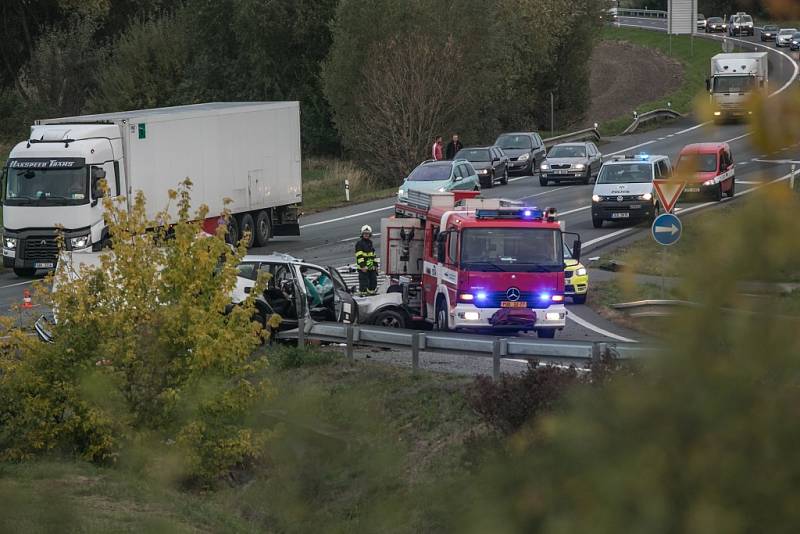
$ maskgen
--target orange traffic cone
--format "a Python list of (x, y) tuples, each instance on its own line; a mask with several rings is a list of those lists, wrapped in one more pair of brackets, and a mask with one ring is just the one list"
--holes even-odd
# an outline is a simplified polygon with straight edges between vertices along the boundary
[(29, 309), (33, 308), (32, 300), (30, 291), (28, 289), (24, 289), (23, 292), (23, 299), (22, 308), (25, 309)]

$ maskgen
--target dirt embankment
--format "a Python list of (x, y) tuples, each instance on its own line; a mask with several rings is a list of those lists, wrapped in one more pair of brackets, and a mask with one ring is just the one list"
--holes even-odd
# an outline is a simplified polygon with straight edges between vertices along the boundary
[(622, 41), (601, 41), (595, 47), (590, 65), (590, 87), (591, 101), (585, 120), (589, 124), (594, 122), (598, 123), (632, 113), (636, 106), (662, 98), (678, 90), (683, 82), (683, 69), (680, 63), (651, 48), (643, 47)]

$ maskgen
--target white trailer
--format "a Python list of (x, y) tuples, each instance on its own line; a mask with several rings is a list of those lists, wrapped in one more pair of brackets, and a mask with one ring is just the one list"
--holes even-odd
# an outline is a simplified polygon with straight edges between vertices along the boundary
[(768, 52), (755, 52), (753, 53), (724, 53), (715, 55), (711, 59), (711, 71), (706, 83), (710, 96), (715, 121), (721, 121), (729, 118), (746, 117), (751, 113), (748, 106), (752, 93), (765, 90), (768, 80)]
[(4, 169), (3, 222), (3, 263), (23, 276), (54, 267), (57, 255), (56, 228), (62, 228), (67, 250), (99, 249), (108, 238), (97, 182), (104, 177), (113, 196), (125, 195), (129, 206), (138, 190), (146, 196), (149, 218), (166, 207), (168, 191), (188, 177), (192, 182), (192, 209), (204, 204), (210, 208), (205, 226), (213, 231), (223, 211), (225, 198), (232, 200), (228, 208), (235, 214), (228, 229), (230, 237), (236, 241), (248, 231), (252, 244), (264, 245), (271, 236), (299, 235), (298, 204), (302, 201), (299, 102), (254, 102), (250, 103), (211, 103), (136, 111), (41, 120), (32, 125), (30, 138), (14, 146)]

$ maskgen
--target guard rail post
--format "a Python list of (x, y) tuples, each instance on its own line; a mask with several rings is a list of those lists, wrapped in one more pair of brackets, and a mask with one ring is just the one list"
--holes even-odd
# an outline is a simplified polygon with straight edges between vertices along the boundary
[(501, 340), (495, 339), (493, 342), (492, 352), (493, 364), (493, 373), (492, 371), (493, 380), (497, 381), (500, 377), (500, 367), (501, 345)]
[(305, 322), (303, 317), (298, 318), (298, 329), (297, 346), (299, 349), (303, 349), (305, 344), (305, 334), (304, 330)]
[(350, 364), (354, 362), (354, 333), (352, 325), (348, 325), (346, 329), (346, 354), (347, 360)]
[(594, 342), (592, 348), (592, 361), (596, 363), (600, 362), (606, 358), (608, 354), (608, 347), (607, 343), (603, 342)]
[(412, 373), (416, 375), (419, 371), (419, 356), (421, 344), (420, 342), (423, 338), (423, 334), (419, 332), (415, 332), (412, 336), (411, 346), (412, 362)]
[(795, 191), (795, 184), (796, 170), (796, 166), (793, 162), (791, 165), (790, 178), (790, 189), (791, 191)]

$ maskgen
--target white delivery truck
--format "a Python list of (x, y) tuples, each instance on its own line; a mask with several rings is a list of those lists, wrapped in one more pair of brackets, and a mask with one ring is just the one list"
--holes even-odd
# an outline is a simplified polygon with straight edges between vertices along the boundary
[(191, 198), (193, 210), (204, 204), (210, 208), (204, 227), (214, 232), (224, 208), (224, 198), (232, 199), (229, 208), (234, 215), (228, 228), (230, 239), (237, 240), (248, 230), (252, 241), (263, 246), (271, 236), (299, 235), (298, 206), (302, 198), (299, 102), (256, 102), (248, 103), (211, 103), (36, 121), (28, 139), (14, 146), (3, 170), (3, 264), (21, 275), (31, 275), (38, 269), (53, 269), (57, 256), (57, 231), (63, 232), (66, 250), (100, 249), (108, 238), (98, 182), (104, 178), (113, 196), (124, 195), (129, 205), (138, 190), (144, 193), (150, 218), (167, 206), (168, 191), (188, 177), (193, 183)]
[(768, 52), (754, 52), (752, 53), (724, 53), (715, 55), (711, 59), (711, 73), (706, 83), (710, 96), (715, 123), (730, 118), (743, 118), (750, 114), (748, 107), (751, 94), (765, 89), (768, 81)]

